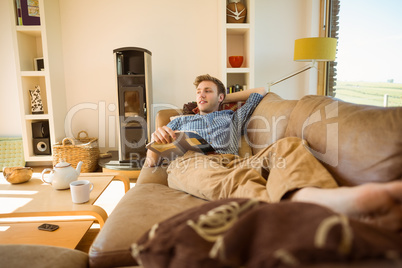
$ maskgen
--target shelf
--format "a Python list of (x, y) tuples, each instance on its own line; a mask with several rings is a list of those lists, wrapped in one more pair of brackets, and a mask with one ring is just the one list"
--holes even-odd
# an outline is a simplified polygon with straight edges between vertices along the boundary
[(45, 75), (45, 71), (21, 71), (21, 76), (24, 77), (44, 77)]
[[(22, 71), (21, 74), (21, 91), (22, 101), (21, 105), (23, 105), (24, 109), (24, 118), (27, 116), (31, 116), (31, 106), (30, 95), (29, 91), (35, 89), (35, 86), (39, 85), (41, 93), (41, 97), (44, 110), (45, 114), (49, 113), (48, 112), (48, 106), (47, 91), (46, 80), (44, 75), (45, 71)], [(34, 115), (37, 116), (44, 116), (42, 115)]]
[(29, 35), (35, 37), (41, 37), (41, 26), (16, 26), (16, 28), (17, 32), (24, 33), (24, 34)]
[(229, 73), (248, 73), (250, 72), (250, 68), (227, 68), (226, 72)]
[(121, 74), (123, 75), (118, 75), (118, 77), (145, 77), (145, 74)]
[(20, 71), (34, 71), (34, 58), (43, 58), (42, 36), (40, 31), (34, 30), (38, 27), (34, 27), (33, 30), (28, 30), (32, 27), (26, 26), (18, 26), (23, 28), (18, 28), (24, 30), (17, 30), (18, 55), (19, 59), (20, 67)]
[[(51, 145), (65, 137), (64, 125), (65, 115), (67, 113), (65, 97), (65, 83), (63, 75), (63, 65), (61, 41), (61, 33), (59, 7), (59, 0), (41, 0), (38, 2), (41, 16), (41, 25), (15, 25), (17, 19), (16, 17), (15, 0), (8, 0), (10, 4), (11, 17), (13, 25), (12, 30), (12, 35), (15, 52), (15, 62), (20, 112), (20, 116), (22, 129), (21, 134), (23, 139), (24, 157), (26, 162), (36, 162), (41, 163), (48, 162), (52, 162), (52, 155), (35, 155), (36, 148), (35, 141), (33, 137), (32, 124), (41, 121), (46, 121), (49, 125), (49, 135), (44, 142)], [(43, 114), (32, 114), (31, 99), (31, 91), (37, 88), (38, 85), (40, 89), (40, 96), (43, 106)], [(32, 98), (38, 99), (37, 91)], [(43, 59), (43, 64), (41, 61), (37, 67), (38, 59)]]
[(250, 24), (246, 23), (228, 23), (227, 25), (226, 23), (227, 34), (231, 34), (234, 35), (239, 34), (237, 35), (242, 35), (249, 31), (250, 29)]
[(250, 28), (250, 24), (248, 23), (226, 23), (226, 27), (229, 29), (248, 29)]
[[(255, 0), (243, 0), (242, 2), (246, 7), (247, 11), (246, 20), (242, 23), (228, 23), (226, 13), (227, 1), (221, 0), (220, 6), (221, 26), (222, 42), (222, 75), (223, 83), (229, 87), (230, 86), (238, 84), (242, 86), (244, 85), (248, 88), (254, 88), (254, 45), (254, 38), (255, 16), (254, 8), (255, 6)], [(240, 68), (232, 68), (229, 61), (229, 56), (243, 56), (243, 62)]]
[(29, 115), (25, 115), (25, 120), (31, 120), (29, 121), (38, 120), (49, 120), (50, 118), (51, 117), (47, 114), (33, 114)]
[(227, 82), (228, 86), (237, 84), (241, 85), (245, 85), (249, 88), (248, 89), (253, 87), (252, 83), (251, 85), (250, 82), (250, 73), (242, 73), (238, 72), (240, 73), (228, 73), (227, 76)]
[(26, 161), (38, 162), (42, 162), (46, 161), (51, 162), (53, 161), (53, 159), (52, 155), (32, 155), (28, 156), (25, 160)]

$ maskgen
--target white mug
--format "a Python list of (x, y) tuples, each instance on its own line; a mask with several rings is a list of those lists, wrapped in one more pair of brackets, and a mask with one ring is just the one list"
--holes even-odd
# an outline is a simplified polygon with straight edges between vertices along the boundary
[(70, 183), (70, 187), (72, 199), (73, 204), (74, 203), (84, 203), (89, 201), (90, 197), (90, 192), (93, 190), (94, 184), (87, 180), (77, 180), (79, 181), (74, 181)]

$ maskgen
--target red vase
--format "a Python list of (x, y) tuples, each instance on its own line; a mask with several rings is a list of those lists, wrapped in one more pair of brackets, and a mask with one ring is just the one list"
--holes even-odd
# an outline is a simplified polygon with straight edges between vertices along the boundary
[(242, 65), (243, 61), (243, 56), (230, 56), (229, 58), (229, 62), (232, 67), (234, 68), (238, 68)]

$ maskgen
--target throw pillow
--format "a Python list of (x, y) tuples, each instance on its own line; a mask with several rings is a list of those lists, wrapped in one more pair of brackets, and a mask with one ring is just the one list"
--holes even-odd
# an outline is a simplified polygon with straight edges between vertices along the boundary
[(132, 246), (132, 254), (138, 263), (146, 267), (282, 267), (299, 266), (308, 267), (319, 264), (368, 262), (381, 260), (393, 264), (401, 263), (397, 256), (402, 256), (402, 241), (399, 235), (382, 229), (349, 219), (343, 215), (337, 214), (326, 208), (317, 205), (305, 203), (285, 202), (270, 204), (251, 199), (226, 199), (208, 203), (204, 205), (190, 209), (160, 223), (155, 225)]
[(191, 114), (196, 114), (193, 110), (198, 107), (196, 102), (188, 102), (188, 103), (183, 105), (183, 113), (184, 115)]
[[(183, 115), (199, 114), (199, 110), (196, 102), (188, 102), (188, 103), (183, 105)], [(232, 102), (228, 103), (225, 103), (221, 105), (220, 110), (231, 110), (235, 111), (241, 107), (246, 102)]]

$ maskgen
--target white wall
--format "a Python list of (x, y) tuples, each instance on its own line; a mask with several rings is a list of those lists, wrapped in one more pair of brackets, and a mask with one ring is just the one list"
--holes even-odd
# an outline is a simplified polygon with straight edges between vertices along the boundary
[(1, 103), (0, 108), (0, 136), (4, 137), (17, 136), (21, 136), (21, 120), (19, 114), (18, 96), (16, 74), (15, 57), (11, 35), (12, 34), (11, 29), (11, 12), (9, 12), (9, 3), (6, 1), (0, 1), (0, 34), (1, 38), (0, 45), (0, 96)]
[[(255, 77), (255, 85), (258, 86), (276, 81), (303, 68), (308, 64), (293, 62), (294, 42), (297, 39), (307, 37), (315, 37), (318, 33), (320, 0), (271, 0), (267, 1), (263, 0), (256, 0), (256, 26), (255, 35), (256, 51), (255, 68), (256, 72)], [(303, 96), (309, 94), (316, 94), (316, 81), (317, 77), (314, 70), (310, 70), (271, 87), (271, 91), (276, 93), (286, 99), (299, 99)]]
[[(170, 104), (181, 108), (184, 103), (194, 100), (194, 91), (193, 80), (197, 75), (207, 73), (218, 77), (220, 53), (218, 15), (218, 0), (191, 1), (179, 0), (166, 1), (162, 0), (100, 0), (69, 0), (60, 2), (60, 9), (66, 89), (66, 101), (68, 109), (87, 103), (92, 103), (106, 107), (100, 115), (101, 109), (96, 110), (84, 109), (75, 114), (72, 125), (74, 134), (81, 130), (86, 130), (90, 136), (106, 136), (104, 152), (114, 145), (114, 136), (109, 140), (108, 131), (117, 127), (108, 125), (108, 118), (115, 116), (115, 112), (108, 109), (110, 103), (117, 106), (113, 49), (129, 46), (145, 48), (152, 52), (153, 100), (155, 104)], [(256, 65), (255, 86), (262, 86), (294, 71), (304, 65), (293, 61), (293, 46), (296, 38), (311, 36), (312, 22), (310, 18), (315, 5), (320, 0), (256, 0), (256, 6)], [(5, 42), (1, 42), (0, 55), (6, 56), (8, 63), (2, 62), (0, 66), (0, 74), (2, 78), (0, 82), (2, 96), (17, 100), (16, 93), (7, 91), (3, 93), (3, 87), (16, 87), (15, 67), (9, 68), (14, 58), (10, 56), (12, 49), (10, 26), (10, 18), (6, 24), (1, 23), (0, 35), (6, 37)], [(271, 90), (288, 99), (296, 99), (308, 93), (309, 82), (307, 73), (277, 85)], [(12, 115), (4, 119), (2, 106), (1, 121), (20, 122), (17, 107), (11, 107)], [(106, 121), (106, 131), (97, 129), (99, 117)], [(3, 13), (9, 15), (5, 10), (5, 1), (1, 1), (0, 8), (1, 21), (5, 21)], [(8, 134), (1, 123), (0, 136)], [(19, 126), (13, 132), (20, 133)]]
[[(186, 1), (174, 0), (170, 1), (158, 0), (148, 1), (118, 0), (112, 1), (78, 0), (60, 1), (67, 101), (67, 107), (70, 108), (83, 102), (90, 102), (94, 103), (105, 102), (107, 108), (110, 103), (117, 106), (113, 49), (124, 47), (142, 47), (152, 52), (153, 99), (155, 104), (165, 104), (176, 105), (181, 108), (183, 104), (193, 100), (195, 96), (193, 82), (197, 75), (207, 73), (218, 75), (218, 52), (218, 4), (217, 0), (195, 1)], [(99, 136), (104, 133), (97, 133), (98, 117), (98, 111), (90, 110), (84, 110), (76, 114), (73, 123), (73, 133), (86, 129), (90, 134)], [(111, 115), (116, 114), (106, 109), (106, 119)], [(106, 138), (106, 147), (110, 139)], [(107, 124), (106, 129), (113, 127)]]

